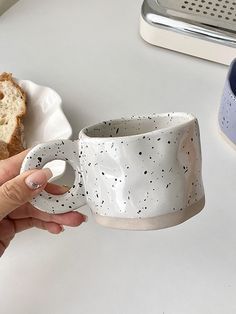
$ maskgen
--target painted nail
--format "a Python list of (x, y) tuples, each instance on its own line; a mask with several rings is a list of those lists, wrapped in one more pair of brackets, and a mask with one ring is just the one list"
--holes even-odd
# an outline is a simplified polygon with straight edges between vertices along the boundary
[(87, 216), (83, 214), (84, 222), (87, 222), (88, 220), (88, 216)]
[(53, 175), (50, 169), (48, 168), (43, 168), (45, 169), (38, 170), (29, 175), (25, 180), (26, 185), (32, 190), (35, 190), (47, 183), (47, 182)]

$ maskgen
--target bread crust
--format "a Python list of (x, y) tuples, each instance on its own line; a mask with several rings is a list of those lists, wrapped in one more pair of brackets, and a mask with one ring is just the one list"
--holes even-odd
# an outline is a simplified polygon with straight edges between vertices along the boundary
[(17, 122), (17, 126), (13, 134), (12, 135), (11, 139), (7, 146), (7, 147), (9, 154), (10, 157), (15, 155), (21, 152), (25, 149), (23, 145), (22, 135), (23, 133), (23, 126), (20, 119), (18, 117)]
[(8, 73), (4, 72), (1, 74), (0, 75), (0, 82), (7, 81), (11, 82), (15, 87), (15, 88), (19, 90), (22, 96), (22, 100), (24, 101), (25, 105), (23, 110), (20, 115), (17, 116), (19, 117), (23, 117), (26, 113), (26, 95), (23, 89), (14, 81), (12, 77), (12, 73)]
[[(16, 127), (12, 135), (11, 136), (9, 143), (5, 143), (5, 147), (3, 144), (0, 147), (0, 159), (4, 159), (3, 157), (7, 158), (11, 156), (15, 155), (19, 153), (25, 149), (23, 143), (23, 129), (24, 131), (23, 122), (23, 117), (25, 116), (26, 112), (26, 95), (23, 89), (13, 80), (12, 75), (11, 73), (7, 73), (5, 72), (0, 75), (0, 82), (7, 81), (8, 81), (20, 92), (22, 100), (25, 104), (22, 111), (16, 117)], [(3, 143), (5, 142), (0, 141)]]
[(7, 148), (7, 144), (4, 142), (0, 140), (0, 160), (1, 160), (5, 159), (9, 157), (9, 153)]

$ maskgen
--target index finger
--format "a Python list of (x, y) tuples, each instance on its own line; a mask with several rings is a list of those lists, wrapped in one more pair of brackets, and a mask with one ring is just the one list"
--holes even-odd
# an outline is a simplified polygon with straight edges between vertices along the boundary
[(24, 159), (29, 151), (29, 149), (26, 150), (18, 154), (7, 159), (3, 160), (0, 161), (0, 186), (7, 181), (19, 175), (21, 166)]

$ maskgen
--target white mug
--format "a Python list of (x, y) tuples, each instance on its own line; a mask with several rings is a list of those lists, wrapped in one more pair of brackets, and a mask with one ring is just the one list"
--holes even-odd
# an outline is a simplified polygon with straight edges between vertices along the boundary
[(65, 140), (59, 140), (37, 145), (28, 154), (23, 162), (21, 172), (36, 168), (41, 168), (47, 163), (56, 159), (64, 160), (70, 164), (75, 172), (75, 181), (73, 187), (66, 193), (62, 195), (53, 195), (44, 191), (32, 201), (33, 206), (50, 213), (62, 213), (76, 209), (87, 203), (91, 209), (97, 222), (105, 226), (123, 229), (143, 230), (158, 229), (172, 226), (181, 223), (201, 211), (205, 203), (204, 190), (202, 182), (200, 137), (197, 119), (192, 114), (172, 112), (147, 116), (134, 116), (130, 118), (106, 121), (96, 125), (85, 128), (80, 132), (79, 139), (75, 141)]

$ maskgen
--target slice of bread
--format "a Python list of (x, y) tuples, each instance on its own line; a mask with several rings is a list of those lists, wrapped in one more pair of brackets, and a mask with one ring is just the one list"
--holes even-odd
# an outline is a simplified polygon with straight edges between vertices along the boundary
[(8, 156), (12, 156), (24, 150), (23, 141), (24, 134), (23, 133), (24, 129), (22, 121), (24, 116), (26, 113), (26, 96), (24, 92), (20, 87), (13, 79), (12, 74), (6, 73), (0, 74), (0, 159), (4, 159), (8, 157)]
[(9, 157), (9, 153), (7, 148), (7, 144), (4, 142), (0, 140), (0, 160), (5, 159)]

